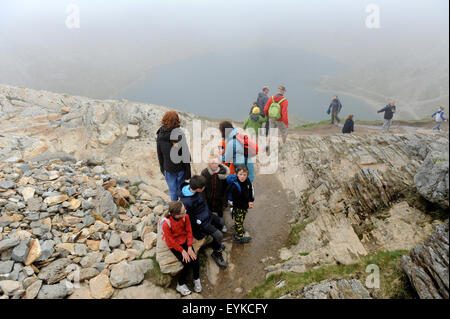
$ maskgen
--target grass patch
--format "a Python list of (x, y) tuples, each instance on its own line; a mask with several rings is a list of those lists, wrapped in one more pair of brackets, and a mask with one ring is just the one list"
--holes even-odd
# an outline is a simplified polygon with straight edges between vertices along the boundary
[[(353, 278), (358, 279), (365, 285), (366, 277), (372, 273), (366, 273), (366, 267), (371, 264), (377, 265), (380, 270), (380, 289), (367, 289), (372, 292), (373, 297), (381, 299), (390, 298), (399, 298), (404, 299), (417, 298), (417, 296), (412, 288), (406, 275), (401, 269), (399, 263), (402, 255), (408, 254), (408, 251), (402, 250), (388, 252), (379, 252), (369, 256), (361, 258), (359, 262), (351, 265), (339, 265), (325, 266), (314, 270), (310, 270), (300, 274), (292, 273), (283, 273), (269, 276), (262, 284), (252, 289), (247, 298), (258, 298), (271, 299), (278, 298), (289, 293), (296, 295), (305, 287), (313, 283), (317, 283), (323, 280), (330, 279), (349, 279)], [(276, 284), (281, 281), (285, 281), (285, 285), (279, 289), (275, 288)]]
[(298, 243), (299, 241), (300, 236), (299, 233), (312, 221), (305, 221), (301, 223), (291, 226), (291, 229), (288, 238), (288, 242), (287, 242), (289, 246), (292, 246)]
[(302, 256), (307, 256), (311, 253), (307, 252), (300, 252), (299, 255)]
[(324, 121), (317, 122), (313, 122), (309, 123), (294, 127), (294, 129), (298, 129), (299, 130), (313, 128), (318, 126), (330, 124), (330, 120), (322, 120)]

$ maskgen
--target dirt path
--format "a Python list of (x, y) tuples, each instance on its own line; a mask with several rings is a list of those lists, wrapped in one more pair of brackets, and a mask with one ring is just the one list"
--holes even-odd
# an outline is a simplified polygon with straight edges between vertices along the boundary
[[(257, 175), (253, 184), (255, 189), (255, 208), (250, 210), (245, 221), (245, 228), (253, 239), (251, 243), (242, 245), (233, 242), (231, 229), (233, 224), (228, 208), (223, 214), (229, 231), (224, 240), (230, 257), (228, 268), (219, 272), (217, 281), (213, 286), (208, 280), (204, 270), (202, 273), (203, 291), (201, 295), (205, 298), (243, 298), (255, 286), (264, 281), (266, 272), (264, 270), (265, 265), (261, 260), (269, 256), (273, 257), (272, 263), (279, 260), (279, 249), (285, 246), (289, 232), (288, 221), (291, 217), (292, 208), (287, 197), (275, 175)], [(236, 288), (242, 288), (242, 293), (236, 292)]]

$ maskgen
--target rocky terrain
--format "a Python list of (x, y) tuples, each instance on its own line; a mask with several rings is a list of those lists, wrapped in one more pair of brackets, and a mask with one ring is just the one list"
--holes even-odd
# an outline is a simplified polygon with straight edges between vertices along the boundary
[[(167, 208), (168, 190), (157, 161), (155, 133), (167, 108), (155, 105), (113, 100), (99, 100), (0, 85), (0, 297), (8, 298), (179, 298), (171, 287), (171, 274), (176, 273), (180, 266), (155, 257), (157, 222)], [(248, 217), (256, 223), (249, 226), (249, 230), (263, 229), (265, 234), (255, 234), (255, 239), (276, 231), (269, 226), (278, 224), (267, 217), (290, 220), (289, 243), (276, 243), (281, 249), (277, 258), (262, 258), (267, 278), (282, 274), (302, 275), (308, 272), (336, 266), (350, 266), (380, 252), (412, 251), (409, 260), (404, 262), (405, 273), (417, 289), (426, 279), (408, 269), (437, 269), (439, 278), (448, 279), (441, 271), (446, 259), (427, 268), (428, 256), (415, 246), (428, 240), (424, 247), (434, 247), (440, 257), (449, 243), (432, 234), (436, 226), (440, 229), (448, 217), (448, 135), (427, 131), (397, 134), (317, 135), (290, 134), (286, 145), (280, 149), (278, 171), (272, 177), (278, 179), (277, 183), (265, 179), (287, 194), (277, 202), (277, 193), (257, 183), (256, 195), (272, 200), (266, 207), (254, 207), (267, 218)], [(362, 278), (333, 278), (320, 280), (291, 291), (280, 282), (277, 289), (285, 289), (284, 298), (378, 298), (376, 291), (365, 287)], [(232, 270), (235, 264), (246, 270), (254, 261), (246, 258), (265, 257), (236, 249), (226, 242), (227, 252), (233, 250), (232, 256), (225, 254)], [(217, 127), (217, 121), (201, 119), (180, 111), (183, 127), (191, 132), (194, 119), (200, 121), (203, 129), (209, 126)], [(208, 259), (203, 283), (220, 284), (220, 273)], [(268, 241), (261, 240), (254, 244), (260, 251), (272, 251), (275, 247)], [(240, 292), (237, 296), (245, 296), (243, 283), (229, 288)], [(229, 271), (230, 277), (245, 281), (241, 274)], [(434, 290), (419, 297), (439, 296)], [(193, 173), (199, 173), (202, 165), (193, 165)], [(434, 278), (435, 272), (425, 271), (421, 272)], [(434, 288), (444, 297), (443, 287)], [(448, 236), (448, 226), (439, 232)], [(80, 288), (73, 286), (79, 280)], [(190, 141), (202, 144), (206, 141)]]

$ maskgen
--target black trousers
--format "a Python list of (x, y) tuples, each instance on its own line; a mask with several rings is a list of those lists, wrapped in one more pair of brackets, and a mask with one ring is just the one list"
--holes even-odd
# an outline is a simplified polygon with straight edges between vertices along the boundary
[[(183, 260), (182, 254), (174, 249), (171, 249), (172, 252), (180, 262), (182, 262), (183, 266), (184, 266), (180, 274), (179, 280), (178, 281), (179, 285), (183, 285), (186, 284), (187, 278), (188, 275), (191, 268), (192, 268), (193, 272), (193, 276), (194, 280), (198, 279), (200, 278), (198, 257), (198, 255), (196, 260), (192, 260), (192, 259), (187, 263), (186, 264)], [(188, 249), (187, 242), (186, 242), (181, 245), (186, 252)]]
[(214, 251), (220, 252), (221, 250), (223, 235), (221, 231), (225, 224), (224, 219), (214, 214), (212, 214), (212, 218), (211, 223), (207, 226), (202, 228), (202, 232), (206, 235), (211, 235), (213, 239), (212, 247)]

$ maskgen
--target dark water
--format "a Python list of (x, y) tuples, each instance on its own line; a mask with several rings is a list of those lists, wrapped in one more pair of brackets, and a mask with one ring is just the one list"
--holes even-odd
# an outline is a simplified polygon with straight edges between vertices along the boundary
[[(240, 50), (231, 49), (226, 52), (215, 52), (177, 62), (172, 64), (154, 69), (141, 80), (119, 94), (116, 98), (124, 98), (129, 100), (169, 106), (202, 116), (214, 118), (230, 118), (234, 120), (246, 120), (252, 102), (256, 100), (257, 95), (263, 85), (267, 85), (271, 88), (269, 95), (276, 94), (276, 88), (281, 84), (287, 88), (286, 96), (289, 101), (289, 113), (305, 120), (318, 121), (329, 117), (326, 112), (334, 92), (320, 92), (313, 89), (315, 85), (321, 76), (337, 74), (346, 70), (343, 66), (330, 59), (299, 51), (271, 49), (261, 50), (252, 49)], [(342, 117), (353, 112), (356, 119), (369, 120), (374, 118), (374, 111), (362, 100), (347, 96), (339, 95), (340, 99), (343, 105)]]

